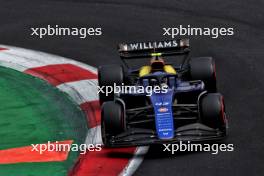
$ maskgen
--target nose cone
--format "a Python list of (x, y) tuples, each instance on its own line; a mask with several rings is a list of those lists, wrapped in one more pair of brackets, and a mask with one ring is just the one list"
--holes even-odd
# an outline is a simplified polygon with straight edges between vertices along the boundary
[(155, 119), (156, 131), (159, 139), (172, 139), (174, 136), (174, 123), (172, 109), (172, 104), (173, 90), (170, 90), (170, 89), (165, 93), (153, 93), (151, 97), (151, 99), (154, 109), (155, 115)]

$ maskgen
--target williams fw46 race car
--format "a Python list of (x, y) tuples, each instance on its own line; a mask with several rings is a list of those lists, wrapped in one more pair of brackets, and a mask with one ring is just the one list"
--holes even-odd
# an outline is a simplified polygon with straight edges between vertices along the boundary
[[(190, 50), (188, 38), (176, 40), (155, 42), (148, 42), (120, 44), (118, 49), (123, 65), (109, 65), (101, 66), (98, 70), (99, 84), (100, 88), (113, 87), (119, 86), (119, 92), (111, 91), (113, 92), (99, 91), (99, 97), (101, 105), (101, 125), (102, 137), (104, 145), (110, 147), (135, 146), (155, 144), (174, 143), (187, 141), (196, 142), (211, 141), (223, 139), (227, 133), (227, 121), (223, 96), (217, 92), (215, 67), (215, 63), (212, 57), (201, 57), (193, 58), (189, 57)], [(138, 60), (141, 66), (139, 68), (137, 62)], [(143, 60), (148, 62), (143, 65)], [(129, 87), (129, 90), (125, 89)]]

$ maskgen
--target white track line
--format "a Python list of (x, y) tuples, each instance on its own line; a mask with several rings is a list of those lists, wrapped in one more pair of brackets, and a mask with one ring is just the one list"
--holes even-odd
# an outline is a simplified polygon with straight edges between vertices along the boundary
[(130, 160), (126, 167), (123, 170), (119, 175), (120, 176), (132, 176), (132, 175), (137, 169), (143, 161), (144, 157), (144, 155), (148, 152), (149, 146), (144, 146), (146, 147), (137, 147), (136, 152), (134, 154), (133, 158), (131, 159)]

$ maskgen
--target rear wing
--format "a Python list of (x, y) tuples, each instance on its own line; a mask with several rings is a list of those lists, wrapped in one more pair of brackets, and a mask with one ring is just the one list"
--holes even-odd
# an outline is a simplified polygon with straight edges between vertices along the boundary
[(127, 43), (122, 43), (118, 45), (118, 49), (120, 56), (122, 59), (131, 58), (137, 58), (148, 57), (159, 56), (164, 55), (162, 56), (171, 55), (175, 55), (188, 54), (190, 50), (189, 47), (189, 39), (176, 39), (178, 40), (158, 41), (147, 42)]

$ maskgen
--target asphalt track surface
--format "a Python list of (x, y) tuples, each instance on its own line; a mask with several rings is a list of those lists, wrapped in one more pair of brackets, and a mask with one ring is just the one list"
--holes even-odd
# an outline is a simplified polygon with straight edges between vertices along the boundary
[[(198, 175), (208, 176), (213, 175), (264, 175), (263, 159), (264, 155), (264, 135), (263, 131), (264, 123), (264, 94), (263, 90), (264, 86), (264, 59), (264, 36), (263, 32), (264, 26), (264, 2), (260, 0), (247, 1), (243, 0), (227, 1), (229, 0), (202, 1), (188, 0), (172, 1), (168, 0), (147, 2), (140, 0), (126, 1), (122, 0), (110, 1), (62, 1), (42, 1), (38, 0), (24, 1), (19, 0), (9, 1), (0, 0), (0, 15), (0, 43), (38, 50), (56, 54), (81, 61), (94, 66), (111, 63), (118, 63), (119, 59), (115, 49), (117, 43), (124, 41), (139, 41), (165, 39), (162, 35), (162, 27), (170, 27), (189, 24), (195, 27), (234, 27), (236, 35), (214, 39), (207, 37), (191, 37), (192, 56), (213, 56), (216, 60), (217, 68), (218, 86), (225, 98), (229, 119), (230, 133), (226, 143), (233, 143), (236, 151), (230, 152), (221, 152), (215, 156), (209, 153), (178, 153), (173, 155), (163, 152), (161, 147), (151, 147), (143, 163), (134, 175), (179, 175), (183, 176)], [(30, 27), (40, 27), (45, 26), (49, 24), (56, 24), (67, 27), (90, 26), (103, 28), (103, 36), (80, 39), (76, 37), (52, 37), (41, 39), (30, 36)]]

